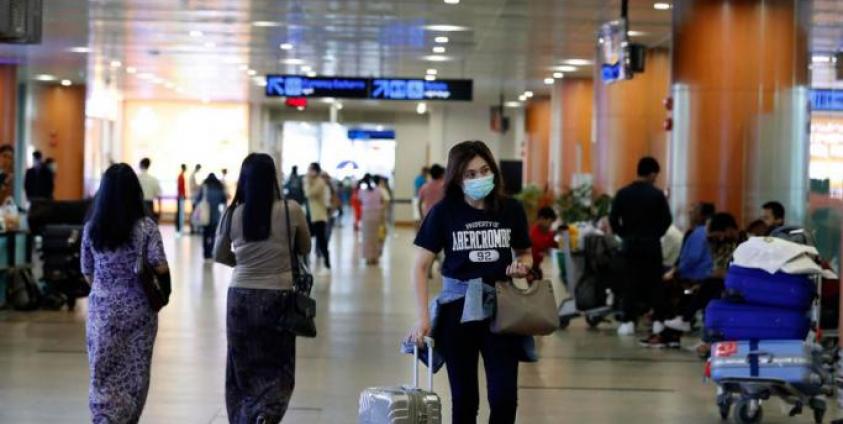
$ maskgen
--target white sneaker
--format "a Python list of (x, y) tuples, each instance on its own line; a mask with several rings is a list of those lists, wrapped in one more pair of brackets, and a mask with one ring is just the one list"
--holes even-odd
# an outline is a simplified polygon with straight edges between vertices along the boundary
[(619, 336), (630, 336), (635, 334), (635, 330), (636, 330), (634, 322), (624, 322), (619, 326), (617, 332)]
[(691, 327), (690, 323), (683, 320), (682, 317), (676, 317), (676, 318), (669, 320), (664, 323), (664, 326), (671, 329), (682, 332), (691, 332)]
[(653, 322), (653, 334), (659, 334), (663, 332), (665, 328), (665, 325), (660, 321), (657, 321)]

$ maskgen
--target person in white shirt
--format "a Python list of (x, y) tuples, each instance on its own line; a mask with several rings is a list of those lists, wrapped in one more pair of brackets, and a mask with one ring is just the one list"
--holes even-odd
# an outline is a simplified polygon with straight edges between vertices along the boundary
[(666, 275), (675, 268), (679, 258), (683, 242), (683, 234), (675, 225), (671, 225), (661, 240), (663, 260), (663, 265)]
[[(143, 193), (145, 206), (153, 218), (157, 223), (161, 209), (161, 201), (162, 191), (159, 180), (148, 173), (151, 163), (150, 158), (143, 158), (139, 163), (140, 171), (138, 177)], [(156, 200), (158, 203), (158, 213), (156, 213), (155, 204)]]
[(195, 204), (195, 200), (199, 195), (201, 190), (201, 186), (198, 174), (202, 167), (201, 164), (196, 164), (194, 170), (189, 177), (189, 191), (188, 195), (193, 201)]

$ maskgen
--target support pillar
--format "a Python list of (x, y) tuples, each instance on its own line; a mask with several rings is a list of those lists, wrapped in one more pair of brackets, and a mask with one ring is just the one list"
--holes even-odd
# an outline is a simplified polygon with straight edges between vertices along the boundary
[(799, 0), (679, 0), (674, 2), (673, 21), (672, 95), (674, 99), (674, 125), (671, 148), (671, 202), (675, 213), (682, 217), (690, 204), (700, 201), (714, 202), (719, 210), (730, 212), (743, 224), (759, 215), (761, 205), (768, 200), (778, 200), (786, 206), (789, 223), (803, 224), (808, 197), (808, 48), (810, 21), (810, 3)]
[(656, 185), (665, 186), (668, 177), (667, 150), (667, 142), (668, 136), (663, 126), (666, 115), (663, 102), (669, 91), (670, 77), (670, 61), (668, 51), (663, 49), (652, 49), (647, 52), (645, 73), (638, 74), (631, 80), (620, 81), (606, 85), (601, 80), (598, 72), (595, 77), (595, 123), (596, 141), (592, 155), (595, 189), (600, 193), (612, 194), (636, 178), (638, 160), (644, 156), (653, 156), (661, 163), (663, 173)]

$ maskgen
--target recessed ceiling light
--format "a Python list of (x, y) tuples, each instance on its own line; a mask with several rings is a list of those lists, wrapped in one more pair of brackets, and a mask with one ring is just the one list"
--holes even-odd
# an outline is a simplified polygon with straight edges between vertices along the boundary
[(61, 85), (67, 87), (72, 85), (72, 82), (69, 80), (65, 79), (61, 81)]
[(263, 87), (267, 86), (267, 82), (265, 78), (263, 77), (254, 77), (253, 80), (256, 85)]
[(52, 75), (48, 74), (39, 74), (34, 77), (35, 80), (39, 81), (48, 82), (55, 81), (56, 77)]
[(307, 77), (311, 78), (315, 78), (317, 75), (317, 73), (312, 71), (306, 74)]
[(289, 65), (300, 65), (304, 63), (304, 60), (295, 58), (291, 58), (287, 59), (283, 59), (279, 62)]
[(452, 32), (467, 31), (469, 28), (463, 26), (451, 25), (428, 25), (424, 28), (431, 31)]
[(508, 101), (504, 103), (505, 108), (506, 107), (513, 108), (520, 108), (522, 105), (522, 103), (518, 101)]
[(200, 31), (196, 30), (193, 30), (189, 33), (191, 37), (202, 37), (203, 35), (204, 34)]
[(270, 21), (254, 21), (253, 20), (252, 25), (256, 27), (277, 27), (282, 25), (278, 22)]
[(534, 95), (535, 94), (531, 91), (525, 91), (524, 94), (527, 98), (532, 98)]
[(444, 3), (453, 5), (455, 4), (459, 4), (460, 2), (460, 0), (444, 0)]
[(646, 32), (640, 31), (631, 30), (627, 32), (628, 35), (634, 37), (638, 37), (643, 36), (647, 34)]
[(426, 75), (424, 78), (425, 80), (430, 81), (434, 81), (436, 80), (436, 76), (434, 75)]
[(519, 96), (519, 101), (523, 102), (527, 100), (527, 96), (522, 94), (522, 95)]
[(553, 67), (552, 69), (556, 71), (563, 72), (575, 72), (579, 69), (577, 67), (568, 65), (563, 65), (561, 66)]
[(437, 46), (432, 48), (433, 53), (440, 54), (445, 53), (446, 51), (445, 47), (439, 46)]
[(248, 75), (253, 76), (257, 75), (257, 71), (253, 70), (254, 69), (250, 69), (247, 71)]
[(564, 77), (564, 74), (561, 72), (557, 72), (553, 73), (553, 78), (558, 79), (560, 79)]
[(312, 71), (312, 67), (307, 65), (301, 67), (301, 71), (307, 73)]
[(812, 62), (815, 63), (829, 63), (833, 60), (830, 56), (824, 55), (813, 55), (812, 58)]
[(336, 102), (334, 105), (334, 107), (338, 110), (342, 110), (343, 108), (343, 104), (339, 102)]
[(445, 36), (437, 36), (439, 37), (435, 37), (434, 41), (437, 43), (444, 44), (449, 42), (449, 38)]
[(429, 68), (431, 69), (427, 69), (426, 74), (431, 75), (436, 75), (438, 74), (438, 70), (433, 68)]
[(90, 53), (90, 49), (87, 47), (73, 47), (67, 50), (74, 53), (86, 54), (85, 53)]
[(435, 62), (444, 62), (449, 61), (452, 59), (450, 57), (441, 55), (431, 55), (427, 56), (425, 56), (421, 59), (428, 61)]
[(283, 50), (291, 50), (293, 47), (294, 46), (290, 43), (283, 43), (278, 47)]
[(118, 68), (122, 66), (122, 64), (121, 62), (117, 60), (114, 60), (110, 62), (110, 66), (113, 68)]
[(421, 102), (417, 104), (417, 106), (416, 110), (418, 114), (425, 114), (427, 111), (427, 105), (425, 102)]
[(585, 59), (574, 58), (576, 59), (569, 59), (562, 62), (568, 65), (579, 66), (587, 66), (592, 64), (593, 63), (589, 60)]
[(671, 7), (670, 3), (664, 2), (657, 2), (653, 4), (653, 8), (657, 10), (669, 10)]
[(333, 103), (337, 100), (336, 99), (332, 97), (326, 97), (328, 98), (323, 98), (320, 100), (324, 103), (332, 104)]
[(550, 85), (554, 84), (555, 80), (554, 78), (550, 77), (546, 78), (545, 77), (544, 82), (545, 84)]
[(129, 74), (135, 74), (137, 71), (138, 70), (134, 67), (129, 66), (129, 67), (126, 68), (126, 72)]

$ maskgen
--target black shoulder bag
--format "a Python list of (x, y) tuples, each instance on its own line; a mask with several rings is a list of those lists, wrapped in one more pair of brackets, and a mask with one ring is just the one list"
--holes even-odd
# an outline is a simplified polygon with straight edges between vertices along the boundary
[(317, 333), (315, 322), (316, 310), (316, 301), (309, 296), (313, 285), (313, 278), (308, 269), (305, 262), (300, 258), (294, 248), (293, 233), (289, 213), (288, 201), (284, 199), (285, 214), (288, 242), (293, 278), (293, 289), (287, 293), (285, 300), (285, 310), (280, 323), (281, 328), (292, 333), (297, 336), (311, 338), (316, 337)]
[(147, 243), (147, 239), (145, 229), (145, 224), (141, 221), (141, 239), (140, 252), (138, 256), (135, 271), (141, 284), (150, 306), (153, 311), (158, 312), (169, 303), (169, 291), (168, 276), (159, 276), (148, 262)]

